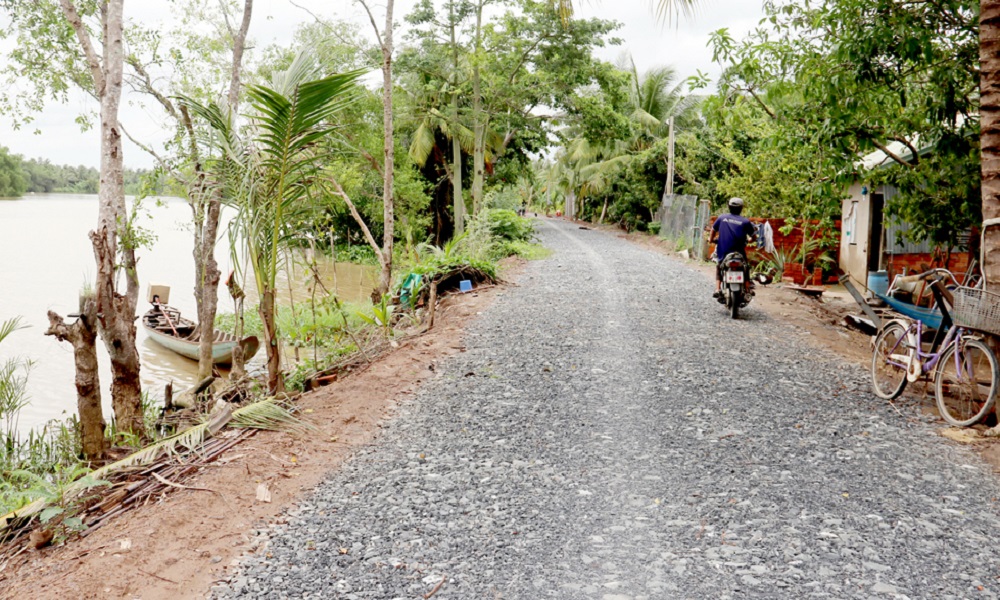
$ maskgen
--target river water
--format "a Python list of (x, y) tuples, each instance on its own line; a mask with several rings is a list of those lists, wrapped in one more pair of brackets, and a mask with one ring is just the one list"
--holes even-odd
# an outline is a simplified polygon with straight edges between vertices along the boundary
[[(64, 316), (76, 311), (78, 292), (85, 283), (93, 283), (96, 270), (88, 234), (97, 221), (97, 197), (93, 195), (37, 194), (14, 200), (0, 200), (0, 322), (19, 315), (25, 328), (15, 332), (0, 345), (0, 361), (16, 356), (33, 361), (28, 380), (29, 405), (21, 412), (19, 428), (23, 431), (43, 424), (52, 418), (65, 418), (76, 411), (72, 346), (43, 335), (48, 326), (46, 311), (51, 309)], [(197, 321), (193, 293), (194, 270), (189, 206), (180, 198), (145, 199), (144, 203), (150, 215), (141, 224), (157, 236), (152, 248), (140, 250), (138, 266), (140, 289), (139, 314), (146, 312), (145, 294), (148, 283), (171, 286), (170, 304)], [(165, 384), (172, 379), (179, 390), (195, 382), (197, 363), (174, 354), (145, 337), (145, 332), (138, 326), (138, 339), (143, 387), (158, 399)], [(375, 268), (325, 260), (319, 264), (325, 286), (346, 301), (366, 301), (378, 281)], [(101, 380), (106, 416), (110, 415), (110, 370), (102, 342), (98, 341), (102, 369)], [(224, 278), (232, 264), (224, 232), (216, 254)], [(306, 273), (300, 268), (294, 274), (292, 287), (296, 296), (304, 297)], [(220, 312), (233, 312), (233, 305), (224, 286), (220, 286)], [(288, 298), (288, 280), (279, 285), (283, 297)]]

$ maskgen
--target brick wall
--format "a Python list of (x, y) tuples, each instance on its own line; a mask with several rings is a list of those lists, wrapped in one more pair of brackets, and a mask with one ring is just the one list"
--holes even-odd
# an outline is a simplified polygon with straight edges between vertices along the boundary
[(905, 268), (906, 273), (913, 274), (922, 272), (934, 267), (944, 267), (952, 271), (960, 282), (970, 263), (968, 252), (952, 252), (946, 266), (943, 255), (937, 259), (929, 253), (898, 254), (889, 256), (887, 268), (890, 282), (898, 274), (902, 273)]
[[(775, 248), (786, 253), (792, 253), (799, 250), (803, 242), (804, 231), (801, 227), (794, 227), (786, 234), (780, 230), (787, 224), (785, 219), (752, 217), (748, 219), (756, 225), (766, 221), (770, 223), (774, 233), (773, 240)], [(840, 232), (840, 220), (834, 222), (834, 233), (830, 249), (836, 256), (836, 251), (839, 246)], [(769, 254), (752, 249), (749, 254), (752, 262), (770, 258)], [(710, 233), (716, 217), (712, 217), (708, 225)], [(818, 221), (813, 221), (809, 224), (814, 228), (818, 223)], [(814, 235), (815, 230), (811, 229), (809, 234)], [(714, 250), (714, 245), (710, 245), (710, 252)]]

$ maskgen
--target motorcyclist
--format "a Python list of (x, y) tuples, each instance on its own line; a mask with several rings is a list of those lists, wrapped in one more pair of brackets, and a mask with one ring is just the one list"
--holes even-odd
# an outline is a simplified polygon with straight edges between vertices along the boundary
[(710, 242), (717, 243), (716, 249), (717, 267), (715, 292), (712, 296), (721, 302), (725, 301), (721, 290), (724, 268), (724, 258), (733, 251), (742, 255), (744, 259), (744, 281), (748, 291), (750, 283), (749, 274), (749, 266), (746, 249), (747, 242), (756, 240), (756, 229), (749, 219), (740, 215), (744, 206), (742, 198), (734, 197), (728, 201), (729, 214), (718, 217), (713, 224), (713, 231)]

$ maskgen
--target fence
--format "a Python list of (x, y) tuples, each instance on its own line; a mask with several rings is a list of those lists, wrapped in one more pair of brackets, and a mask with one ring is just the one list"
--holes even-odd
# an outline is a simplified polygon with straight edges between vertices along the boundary
[(682, 241), (686, 247), (691, 249), (693, 256), (703, 260), (707, 258), (706, 245), (703, 241), (702, 234), (710, 215), (710, 208), (708, 199), (699, 200), (697, 196), (691, 195), (665, 195), (659, 208), (660, 236), (673, 240)]

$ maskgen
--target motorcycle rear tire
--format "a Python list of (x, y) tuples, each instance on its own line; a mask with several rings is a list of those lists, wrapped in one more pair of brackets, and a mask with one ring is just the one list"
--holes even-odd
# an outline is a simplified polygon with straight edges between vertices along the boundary
[(742, 293), (738, 291), (730, 291), (730, 303), (731, 319), (737, 319), (738, 317), (739, 309), (742, 302)]

